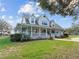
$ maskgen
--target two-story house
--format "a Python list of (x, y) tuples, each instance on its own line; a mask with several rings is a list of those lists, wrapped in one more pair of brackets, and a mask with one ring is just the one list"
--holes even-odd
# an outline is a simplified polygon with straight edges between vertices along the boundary
[[(32, 16), (24, 16), (23, 15), (21, 24), (23, 24), (21, 28), (20, 26), (21, 30), (17, 29), (19, 30), (16, 30), (17, 33), (22, 32), (30, 36), (30, 38), (34, 39), (43, 38), (50, 38), (51, 37), (52, 38), (56, 36), (60, 36), (63, 35), (62, 29), (63, 31), (63, 29), (53, 21), (51, 21), (45, 16), (44, 15), (36, 17), (35, 15), (30, 15)], [(24, 30), (24, 28), (25, 28), (25, 29)]]

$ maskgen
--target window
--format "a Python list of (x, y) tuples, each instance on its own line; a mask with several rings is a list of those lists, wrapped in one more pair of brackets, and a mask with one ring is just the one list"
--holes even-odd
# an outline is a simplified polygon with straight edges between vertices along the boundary
[(31, 23), (35, 24), (34, 23), (34, 18), (31, 18)]
[(33, 28), (32, 32), (33, 30), (33, 33), (38, 33), (38, 28)]
[(47, 25), (47, 23), (43, 22), (42, 23), (43, 25)]
[(25, 20), (28, 25), (29, 23), (29, 18), (27, 17), (26, 16)]
[(32, 19), (31, 23), (34, 23), (34, 20)]
[(43, 25), (47, 25), (47, 22), (43, 21), (42, 22)]
[(52, 33), (55, 33), (54, 29), (53, 31), (52, 29)]
[(47, 31), (44, 29), (42, 29), (41, 32), (44, 33)]

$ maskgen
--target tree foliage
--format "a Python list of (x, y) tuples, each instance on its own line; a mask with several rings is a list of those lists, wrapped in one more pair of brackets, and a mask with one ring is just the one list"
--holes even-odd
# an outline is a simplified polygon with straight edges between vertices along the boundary
[(5, 31), (9, 32), (7, 31), (11, 30), (11, 25), (10, 25), (5, 21), (2, 19), (0, 19), (0, 31), (2, 35), (4, 31)]
[(18, 31), (21, 33), (25, 31), (26, 31), (27, 26), (25, 25), (27, 24), (18, 23), (14, 29), (16, 33)]
[(69, 15), (76, 15), (76, 13), (74, 11), (77, 6), (79, 6), (79, 0), (40, 0), (39, 3), (40, 1), (40, 6), (44, 9), (48, 9), (51, 13), (58, 14), (60, 14), (64, 16)]
[(49, 9), (49, 5), (47, 1), (43, 0), (40, 1), (40, 6), (44, 9)]

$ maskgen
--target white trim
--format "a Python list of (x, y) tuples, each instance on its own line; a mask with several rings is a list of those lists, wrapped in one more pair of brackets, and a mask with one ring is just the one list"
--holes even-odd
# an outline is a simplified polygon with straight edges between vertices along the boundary
[(32, 26), (31, 28), (31, 38), (32, 36)]
[(39, 28), (39, 38), (41, 35), (41, 28)]
[(47, 36), (47, 28), (46, 30), (46, 38)]

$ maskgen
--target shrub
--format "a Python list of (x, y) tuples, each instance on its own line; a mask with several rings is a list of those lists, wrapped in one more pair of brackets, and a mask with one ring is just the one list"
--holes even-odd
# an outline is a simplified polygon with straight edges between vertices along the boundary
[(30, 35), (23, 34), (19, 33), (14, 34), (10, 35), (11, 41), (14, 42), (24, 41), (28, 41), (31, 40)]
[(10, 35), (11, 40), (12, 42), (16, 42), (21, 40), (22, 34), (19, 34), (18, 33)]
[(69, 37), (69, 35), (65, 33), (64, 36), (64, 38)]

